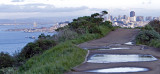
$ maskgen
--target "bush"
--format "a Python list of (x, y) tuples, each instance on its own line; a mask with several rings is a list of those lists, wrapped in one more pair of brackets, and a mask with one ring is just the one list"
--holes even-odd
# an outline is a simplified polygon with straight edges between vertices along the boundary
[(152, 20), (154, 21), (150, 21), (149, 24), (151, 26), (155, 29), (154, 30), (160, 33), (160, 21), (158, 20)]
[(38, 40), (33, 43), (32, 42), (27, 44), (17, 56), (17, 60), (20, 62), (25, 60), (29, 58), (34, 56), (35, 55), (39, 54), (45, 51), (46, 50), (47, 50), (52, 47), (56, 45), (55, 41), (54, 40), (44, 39), (40, 39)]
[(144, 44), (149, 44), (152, 40), (156, 39), (160, 39), (160, 36), (158, 32), (151, 30), (143, 30), (145, 31), (141, 31), (137, 36), (136, 39), (137, 43)]
[(0, 74), (4, 74), (5, 73), (1, 70), (0, 69)]
[(0, 69), (0, 74), (16, 74), (16, 70), (15, 72), (16, 68), (12, 67), (8, 67), (6, 68)]
[(78, 37), (78, 33), (75, 32), (70, 30), (69, 28), (65, 28), (67, 29), (62, 29), (57, 32), (59, 33), (53, 36), (53, 40), (57, 41), (58, 43), (63, 42), (65, 41), (74, 39)]
[(12, 67), (14, 63), (14, 60), (12, 56), (11, 56), (7, 53), (5, 53), (1, 52), (0, 55), (0, 70), (1, 68)]
[(150, 46), (157, 47), (155, 48), (160, 48), (160, 40), (155, 39), (151, 41), (149, 45)]
[(150, 25), (146, 25), (146, 26), (141, 29), (143, 30), (154, 30), (154, 28)]
[(19, 68), (19, 74), (40, 74), (38, 73), (47, 74), (62, 74), (67, 71), (69, 71), (69, 70), (77, 65), (82, 63), (83, 62), (87, 52), (86, 50), (83, 50), (79, 48), (75, 45), (70, 42), (63, 42), (65, 43), (61, 43), (54, 47), (49, 50), (48, 50), (41, 55), (39, 56), (35, 56), (28, 60), (23, 66)]

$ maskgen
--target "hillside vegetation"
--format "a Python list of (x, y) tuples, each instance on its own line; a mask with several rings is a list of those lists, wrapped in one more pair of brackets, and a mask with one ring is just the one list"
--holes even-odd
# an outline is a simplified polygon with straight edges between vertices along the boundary
[[(46, 36), (43, 34), (40, 35), (38, 40), (37, 40), (34, 42), (28, 44), (23, 48), (21, 52), (18, 53), (14, 56), (15, 62), (11, 67), (14, 68), (14, 67), (18, 67), (17, 71), (11, 71), (14, 69), (10, 69), (10, 71), (14, 72), (16, 74), (62, 74), (70, 70), (74, 67), (82, 63), (84, 60), (87, 53), (87, 50), (84, 50), (76, 46), (77, 44), (85, 42), (91, 40), (103, 37), (104, 36), (111, 31), (115, 29), (115, 27), (112, 27), (112, 23), (108, 21), (104, 21), (104, 19), (103, 17), (109, 12), (105, 11), (100, 12), (102, 13), (96, 13), (89, 16), (80, 17), (76, 19), (73, 19), (73, 22), (69, 23), (69, 25), (58, 29), (57, 30), (58, 33), (52, 36)], [(3, 71), (4, 69), (2, 71), (7, 73), (7, 71)]]
[(136, 40), (137, 44), (142, 44), (155, 47), (158, 48), (160, 48), (160, 21), (158, 20), (152, 20), (154, 21), (150, 21), (145, 27), (141, 28), (141, 32), (137, 35)]

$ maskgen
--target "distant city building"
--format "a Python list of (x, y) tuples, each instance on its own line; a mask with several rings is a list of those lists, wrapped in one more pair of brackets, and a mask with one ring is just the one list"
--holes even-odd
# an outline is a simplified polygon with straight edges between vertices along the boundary
[(108, 16), (108, 20), (111, 21), (113, 20), (113, 16), (109, 14)]
[(144, 21), (144, 17), (142, 16), (137, 16), (136, 21)]
[(150, 21), (153, 20), (152, 17), (153, 16), (147, 16), (146, 19), (146, 21)]
[(111, 15), (110, 14), (110, 19), (113, 20), (113, 16)]
[(130, 17), (130, 21), (133, 22), (137, 21), (136, 20), (136, 16), (132, 17)]
[(117, 21), (117, 17), (114, 17), (113, 21)]
[(118, 20), (121, 20), (122, 18), (120, 14), (118, 17)]
[[(118, 18), (116, 17), (113, 18), (112, 16), (113, 20), (111, 21), (113, 26), (127, 27), (130, 28), (138, 27), (142, 27), (146, 25), (149, 21), (145, 21), (144, 18), (144, 16), (137, 16), (136, 18), (135, 13), (136, 12), (132, 11), (130, 13), (130, 17), (125, 16), (127, 15), (120, 16), (119, 14)], [(146, 17), (146, 20), (153, 20), (152, 17), (148, 16), (150, 17)], [(160, 17), (156, 17), (153, 19), (159, 19), (160, 21)], [(108, 18), (111, 19), (111, 16)]]
[(123, 19), (127, 20), (129, 18), (125, 15), (123, 15)]
[(130, 17), (134, 17), (135, 16), (135, 12), (133, 11), (130, 12)]
[(159, 17), (153, 17), (153, 20), (159, 20)]

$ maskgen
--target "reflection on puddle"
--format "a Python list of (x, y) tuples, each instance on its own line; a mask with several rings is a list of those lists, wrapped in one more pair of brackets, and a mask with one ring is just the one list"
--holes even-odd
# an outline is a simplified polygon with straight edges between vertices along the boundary
[(125, 49), (129, 49), (131, 48), (127, 48), (123, 47), (125, 48), (121, 47), (123, 48), (115, 48), (103, 49), (98, 49), (101, 50), (118, 50)]
[(128, 43), (124, 43), (127, 45), (134, 45), (133, 42), (126, 42)]
[(138, 62), (149, 61), (153, 61), (158, 60), (156, 58), (151, 55), (133, 55), (135, 54), (131, 55), (133, 54), (129, 55), (125, 55), (117, 54), (119, 55), (115, 54), (96, 54), (92, 56), (91, 56), (87, 62), (92, 63), (110, 63), (125, 62)]
[(91, 72), (104, 73), (119, 73), (132, 72), (137, 72), (148, 71), (148, 69), (147, 68), (143, 68), (133, 67), (118, 67), (120, 68), (115, 68), (101, 69), (94, 70), (86, 71), (87, 72)]

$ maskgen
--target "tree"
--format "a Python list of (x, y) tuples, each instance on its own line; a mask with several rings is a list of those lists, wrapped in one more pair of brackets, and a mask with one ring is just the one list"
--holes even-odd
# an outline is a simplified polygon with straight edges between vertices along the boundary
[(7, 53), (5, 53), (1, 52), (0, 55), (0, 70), (1, 68), (12, 67), (14, 63), (14, 60), (12, 56), (11, 56)]
[(103, 11), (101, 12), (103, 16), (109, 13), (107, 11)]
[(107, 14), (109, 13), (106, 11), (102, 11), (100, 17), (101, 18)]
[(95, 18), (101, 15), (99, 13), (95, 13), (90, 16), (93, 18)]

